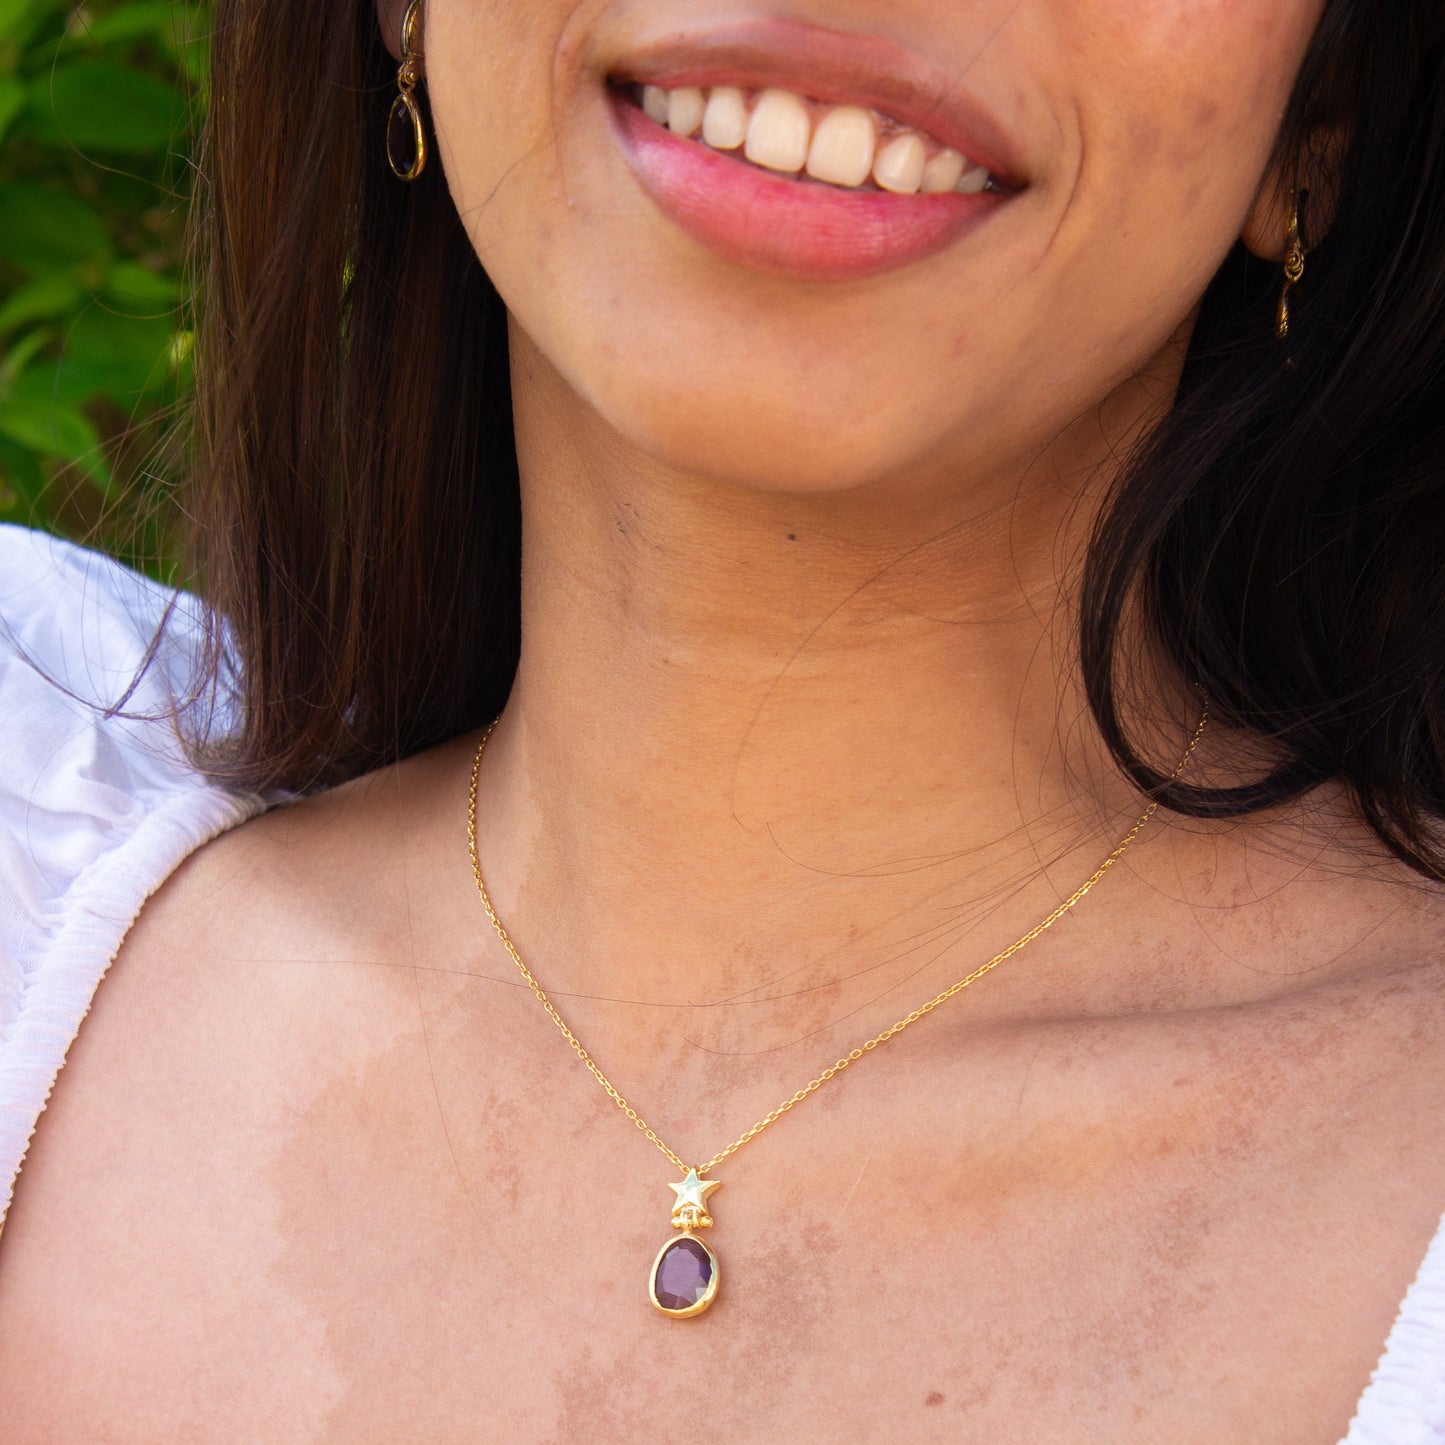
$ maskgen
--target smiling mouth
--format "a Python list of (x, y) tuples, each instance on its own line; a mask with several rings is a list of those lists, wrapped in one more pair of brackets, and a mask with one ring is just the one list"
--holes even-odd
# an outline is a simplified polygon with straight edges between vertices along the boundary
[(642, 110), (651, 121), (682, 139), (688, 139), (759, 170), (846, 191), (885, 193), (899, 196), (998, 193), (1011, 189), (978, 163), (924, 131), (911, 127), (876, 109), (856, 104), (829, 104), (782, 88), (748, 89), (730, 85), (665, 87), (654, 84), (623, 84), (615, 87), (624, 101)]
[(640, 43), (599, 68), (619, 152), (643, 191), (665, 217), (694, 242), (733, 265), (807, 283), (859, 281), (923, 261), (985, 228), (1030, 186), (1025, 152), (980, 99), (945, 69), (887, 40), (782, 20), (764, 20), (673, 34)]

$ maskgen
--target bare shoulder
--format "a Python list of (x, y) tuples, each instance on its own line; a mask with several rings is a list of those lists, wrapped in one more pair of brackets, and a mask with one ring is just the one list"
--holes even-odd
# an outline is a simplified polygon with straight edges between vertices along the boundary
[(404, 952), (412, 945), (406, 927), (428, 904), (441, 879), (459, 872), (466, 802), (457, 785), (467, 748), (453, 743), (321, 794), (269, 811), (196, 853), (156, 896), (126, 943), (129, 960), (180, 944), (191, 958), (336, 957)]
[[(440, 780), (456, 777), (456, 761), (447, 749), (253, 820), (199, 851), (154, 895), (98, 991), (32, 1141), (0, 1247), (0, 1409), (10, 1440), (92, 1438), (99, 1410), (123, 1409), (138, 1359), (194, 1374), (217, 1352), (233, 1372), (249, 1348), (228, 1323), (286, 1311), (283, 1262), (303, 1241), (281, 1216), (332, 1174), (358, 1112), (384, 1111), (401, 1150), (433, 1147), (431, 1102), (418, 1086), (426, 1077), (424, 1033), (418, 1029), (415, 961), (435, 957), (432, 937), (418, 938), (418, 919), (433, 919), (446, 858), (432, 858), (421, 818), (442, 806)], [(278, 1385), (276, 1439), (293, 1437), (283, 1423), (306, 1407)], [(213, 1280), (211, 1298), (198, 1298), (188, 1282)], [(464, 829), (465, 799), (450, 806)]]
[(1275, 812), (1219, 824), (1177, 819), (1173, 824), (1176, 846), (1150, 880), (1155, 893), (1198, 940), (1213, 944), (1238, 967), (1289, 993), (1350, 978), (1366, 992), (1377, 984), (1394, 988), (1409, 974), (1413, 989), (1445, 992), (1445, 881), (1428, 878), (1388, 852), (1338, 784), (1326, 784), (1304, 800)]

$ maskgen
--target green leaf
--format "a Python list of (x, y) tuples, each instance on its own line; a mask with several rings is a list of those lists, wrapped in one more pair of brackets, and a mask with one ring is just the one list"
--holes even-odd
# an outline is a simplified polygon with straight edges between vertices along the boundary
[(2, 139), (12, 122), (24, 106), (27, 93), (25, 85), (16, 78), (8, 76), (0, 76), (0, 139)]
[(200, 89), (203, 95), (209, 81), (210, 69), (210, 31), (201, 24), (189, 25), (184, 34), (179, 37), (178, 56), (181, 70), (191, 83)]
[(42, 0), (0, 0), (0, 40), (9, 40), (21, 48), (29, 39), (42, 6)]
[(42, 276), (15, 290), (0, 303), (0, 336), (28, 322), (60, 318), (78, 309), (85, 301), (85, 294), (77, 282), (67, 275), (57, 273)]
[(65, 336), (53, 375), (53, 393), (61, 400), (78, 403), (101, 393), (110, 398), (122, 411), (129, 412), (143, 398), (163, 390), (171, 373), (170, 354), (175, 328), (169, 316), (139, 318), (117, 314), (96, 304), (81, 312)]
[(106, 228), (94, 210), (75, 195), (57, 188), (29, 182), (0, 184), (0, 257), (31, 273), (54, 272), (82, 262), (109, 261), (112, 249)]
[(98, 44), (128, 44), (140, 40), (155, 40), (168, 50), (173, 50), (176, 30), (185, 20), (171, 0), (134, 0), (134, 3), (120, 4), (107, 13), (92, 16), (86, 26), (86, 33)]
[(121, 259), (113, 265), (106, 279), (105, 294), (123, 307), (156, 309), (161, 308), (171, 309), (179, 302), (182, 285), (177, 277), (158, 273), (136, 262)]
[(54, 333), (53, 328), (39, 327), (20, 338), (0, 360), (0, 396), (8, 397), (17, 381), (29, 366), (31, 362), (53, 339)]
[[(46, 478), (32, 450), (6, 437), (0, 437), (0, 516), (6, 520), (28, 522), (40, 501), (46, 485)], [(4, 495), (8, 486), (10, 495)]]
[(175, 85), (113, 61), (100, 58), (73, 60), (35, 77), (30, 86), (26, 130), (42, 139), (76, 148), (83, 153), (100, 152), (142, 153), (166, 149), (179, 129), (184, 107)]
[(94, 427), (78, 409), (31, 397), (13, 397), (0, 404), (0, 434), (42, 456), (62, 462), (84, 461), (104, 468), (99, 439)]
[(102, 489), (110, 484), (111, 469), (95, 427), (75, 403), (56, 395), (46, 368), (36, 368), (22, 376), (7, 399), (0, 401), (0, 436), (7, 436), (36, 453), (40, 459), (64, 465), (78, 465)]

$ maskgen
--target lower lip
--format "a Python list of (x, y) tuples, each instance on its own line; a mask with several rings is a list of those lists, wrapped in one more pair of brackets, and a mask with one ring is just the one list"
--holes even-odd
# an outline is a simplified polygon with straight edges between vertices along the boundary
[(692, 238), (723, 258), (758, 270), (796, 279), (831, 281), (866, 278), (935, 254), (971, 231), (999, 206), (1001, 198), (985, 193), (900, 196), (884, 192), (849, 191), (775, 175), (664, 129), (622, 94), (611, 96), (615, 130), (631, 170), (660, 209)]

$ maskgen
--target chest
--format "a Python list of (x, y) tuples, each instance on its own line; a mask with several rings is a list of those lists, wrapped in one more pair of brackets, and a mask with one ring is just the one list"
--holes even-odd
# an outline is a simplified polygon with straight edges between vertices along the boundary
[[(243, 1062), (225, 1031), (141, 1075), (78, 1059), (0, 1260), (0, 1317), (31, 1300), (24, 1350), (54, 1395), (60, 1373), (86, 1427), (120, 1400), (180, 1438), (517, 1440), (663, 1438), (690, 1423), (743, 1440), (873, 1438), (966, 1441), (1334, 1441), (1343, 1431), (1445, 1202), (1445, 1169), (1427, 1148), (1441, 1080), (1391, 1034), (1366, 1051), (1391, 1058), (1370, 1076), (1353, 1057), (1312, 1073), (1277, 1026), (1271, 1050), (1245, 1037), (1147, 1038), (1101, 1026), (976, 1038), (962, 1051), (944, 1034), (782, 1123), (716, 1172), (725, 1184), (709, 1201), (722, 1284), (715, 1308), (691, 1321), (665, 1319), (646, 1300), (649, 1265), (668, 1231), (671, 1167), (628, 1128), (581, 1070), (547, 1052), (488, 1052), (464, 1031), (376, 1030), (365, 1007), (325, 1021), (332, 1062), (288, 1077)], [(256, 1021), (283, 1056), (307, 1044)], [(55, 1369), (55, 1339), (66, 1338), (65, 1371)]]
[[(607, 1204), (635, 1191), (599, 1177), (596, 1199), (562, 1210), (551, 1199), (489, 1217), (484, 1196), (433, 1210), (432, 1229), (390, 1219), (386, 1241), (353, 1232), (346, 1261), (323, 1256), (324, 1234), (305, 1252), (296, 1235), (274, 1279), (258, 1285), (233, 1337), (290, 1318), (257, 1363), (302, 1406), (325, 1383), (328, 1438), (365, 1439), (367, 1422), (387, 1421), (387, 1438), (403, 1438), (408, 1421), (424, 1420), (426, 1438), (665, 1439), (678, 1421), (699, 1420), (742, 1441), (867, 1439), (1330, 1442), (1342, 1435), (1429, 1236), (1415, 1218), (1367, 1221), (1342, 1201), (1288, 1210), (1288, 1193), (1208, 1198), (1199, 1182), (1150, 1181), (1133, 1207), (1093, 1208), (1083, 1201), (1036, 1211), (1017, 1195), (989, 1209), (901, 1218), (881, 1177), (829, 1211), (799, 1207), (778, 1218), (737, 1202), (712, 1234), (723, 1285), (716, 1307), (695, 1321), (666, 1320), (645, 1301), (647, 1269), (663, 1229), (641, 1230)], [(196, 1370), (213, 1350), (180, 1349), (186, 1370)]]

